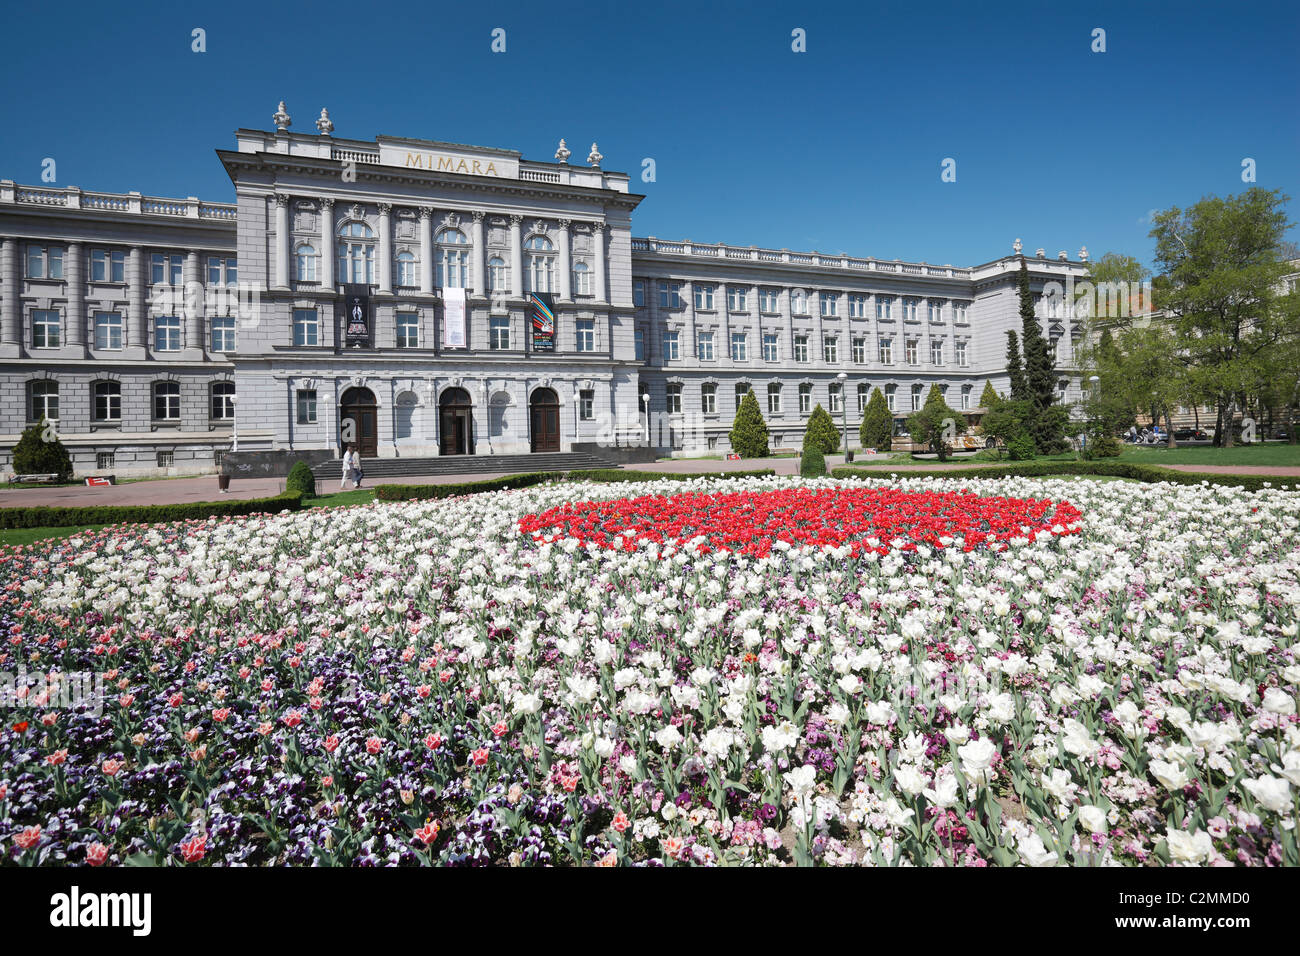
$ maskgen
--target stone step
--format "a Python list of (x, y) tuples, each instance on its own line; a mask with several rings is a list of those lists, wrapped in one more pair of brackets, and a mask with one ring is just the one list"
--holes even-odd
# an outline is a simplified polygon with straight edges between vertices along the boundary
[[(414, 458), (363, 458), (365, 480), (368, 484), (387, 477), (525, 473), (617, 468), (617, 464), (586, 453), (545, 453), (524, 455), (466, 455)], [(314, 477), (322, 480), (341, 478), (341, 462), (337, 458), (313, 466)]]

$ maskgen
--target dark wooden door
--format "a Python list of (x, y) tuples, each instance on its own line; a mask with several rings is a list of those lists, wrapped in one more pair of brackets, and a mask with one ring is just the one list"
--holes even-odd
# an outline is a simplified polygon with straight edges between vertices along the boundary
[[(375, 406), (361, 405), (348, 405), (343, 407), (340, 418), (341, 426), (348, 421), (352, 421), (351, 433), (358, 450), (362, 457), (376, 457), (378, 440), (377, 431), (377, 411)], [(345, 440), (349, 432), (345, 429), (341, 433)]]
[(551, 389), (537, 389), (530, 403), (530, 423), (531, 451), (535, 453), (556, 452), (560, 451), (559, 411), (558, 398)]

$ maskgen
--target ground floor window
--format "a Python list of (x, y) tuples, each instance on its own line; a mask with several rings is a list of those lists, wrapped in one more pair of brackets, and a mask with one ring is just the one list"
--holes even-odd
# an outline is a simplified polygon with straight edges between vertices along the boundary
[(174, 452), (170, 451), (161, 451), (156, 454), (157, 467), (162, 468), (170, 468), (174, 466)]
[(113, 452), (101, 452), (96, 454), (96, 467), (100, 470), (112, 468), (115, 466), (115, 457)]
[(594, 390), (581, 390), (579, 394), (579, 403), (580, 419), (584, 421), (590, 421), (594, 420)]
[(233, 382), (218, 382), (211, 385), (210, 396), (210, 416), (213, 421), (232, 421), (234, 417), (234, 407), (235, 387)]
[(297, 391), (297, 424), (313, 424), (317, 422), (317, 393), (315, 389), (303, 389)]

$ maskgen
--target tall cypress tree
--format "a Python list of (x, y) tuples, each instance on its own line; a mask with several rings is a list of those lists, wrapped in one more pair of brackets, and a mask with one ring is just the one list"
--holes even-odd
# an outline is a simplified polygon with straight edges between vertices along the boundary
[(1007, 369), (1010, 380), (1011, 400), (1026, 400), (1028, 396), (1028, 387), (1022, 363), (1017, 334), (1014, 329), (1008, 329), (1007, 334), (1008, 341), (1007, 350)]
[(1035, 410), (1040, 412), (1055, 402), (1055, 372), (1047, 340), (1043, 335), (1035, 307), (1026, 260), (1022, 256), (1018, 278), (1019, 312), (1022, 321), (1021, 340), (1027, 394), (1023, 396), (1034, 402)]

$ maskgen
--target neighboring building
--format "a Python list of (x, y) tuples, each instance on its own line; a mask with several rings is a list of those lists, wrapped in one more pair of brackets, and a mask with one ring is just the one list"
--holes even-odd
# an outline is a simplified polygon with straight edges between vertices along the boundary
[[(554, 162), (530, 162), (514, 151), (382, 136), (370, 141), (337, 139), (324, 111), (316, 134), (293, 133), (282, 103), (272, 132), (238, 130), (236, 149), (217, 151), (236, 188), (234, 205), (0, 183), (0, 466), (25, 425), (54, 419), (80, 473), (169, 474), (209, 472), (229, 450), (335, 453), (346, 436), (371, 457), (557, 452), (581, 445), (649, 444), (683, 454), (727, 450), (727, 434), (744, 389), (756, 391), (777, 447), (796, 447), (816, 403), (848, 422), (852, 443), (871, 388), (882, 388), (900, 420), (938, 383), (955, 409), (974, 409), (986, 380), (1005, 391), (1005, 331), (1018, 326), (1017, 254), (969, 268), (631, 237), (631, 214), (643, 197), (629, 191), (628, 175), (604, 170), (594, 144), (586, 166), (570, 165), (563, 141)], [(1056, 345), (1064, 400), (1079, 398), (1072, 349), (1082, 325), (1045, 298), (1044, 331)], [(1086, 276), (1086, 262), (1038, 252), (1029, 262), (1034, 286)]]

